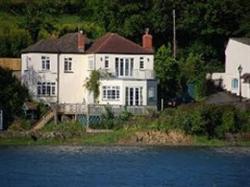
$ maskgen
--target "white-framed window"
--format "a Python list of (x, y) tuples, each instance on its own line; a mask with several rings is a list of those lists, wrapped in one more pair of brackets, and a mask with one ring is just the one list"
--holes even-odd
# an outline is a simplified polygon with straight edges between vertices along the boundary
[(56, 91), (55, 84), (56, 86), (55, 82), (38, 82), (37, 85), (37, 96), (55, 96), (55, 89)]
[(41, 57), (42, 65), (42, 70), (47, 71), (45, 70), (50, 70), (50, 58), (47, 56), (43, 56)]
[(231, 88), (235, 90), (236, 89), (238, 89), (238, 85), (239, 83), (238, 79), (234, 78), (233, 80), (232, 78), (231, 84)]
[(134, 66), (134, 59), (132, 58), (120, 58), (116, 57), (115, 60), (115, 66), (116, 76), (121, 77), (129, 77), (133, 76)]
[(104, 86), (102, 87), (103, 95), (103, 100), (120, 100), (120, 86)]
[(140, 69), (144, 69), (144, 57), (140, 57), (140, 61), (139, 64), (140, 62), (139, 67)]
[(125, 104), (128, 106), (136, 106), (143, 105), (143, 97), (142, 93), (143, 91), (143, 87), (126, 87), (125, 90)]
[(64, 58), (64, 71), (67, 72), (72, 72), (72, 58), (70, 57), (68, 58)]
[(88, 59), (88, 68), (89, 70), (93, 70), (94, 68), (94, 57), (93, 56), (89, 56)]
[(104, 65), (105, 68), (109, 68), (109, 57), (107, 56), (105, 56)]

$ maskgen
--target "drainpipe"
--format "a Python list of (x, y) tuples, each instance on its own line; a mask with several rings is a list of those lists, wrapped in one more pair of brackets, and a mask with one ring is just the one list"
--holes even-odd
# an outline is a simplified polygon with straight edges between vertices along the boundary
[(60, 78), (59, 80), (60, 70), (60, 66), (59, 68), (60, 62), (60, 55), (58, 52), (57, 57), (57, 80), (56, 78), (57, 82), (56, 80), (57, 84), (57, 93), (56, 104), (54, 110), (55, 110), (54, 113), (54, 121), (56, 125), (58, 122), (58, 114), (59, 98), (59, 86), (60, 80), (59, 82)]

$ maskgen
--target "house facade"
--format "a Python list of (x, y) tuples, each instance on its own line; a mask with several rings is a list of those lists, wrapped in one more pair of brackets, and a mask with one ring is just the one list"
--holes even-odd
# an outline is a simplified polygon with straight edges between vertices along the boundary
[(70, 33), (65, 35), (58, 39), (50, 39), (40, 41), (22, 51), (22, 81), (28, 88), (34, 99), (50, 104), (56, 103), (61, 104), (84, 104), (82, 105), (94, 104), (93, 94), (85, 86), (90, 77), (92, 70), (98, 70), (103, 75), (100, 80), (99, 91), (100, 93), (96, 103), (100, 104), (104, 104), (128, 106), (156, 106), (157, 100), (157, 84), (154, 74), (154, 61), (152, 41), (152, 37), (147, 31), (143, 36), (142, 46), (135, 43), (115, 33), (108, 33), (93, 42), (80, 32), (78, 33)]
[(212, 75), (212, 79), (215, 80), (221, 80), (221, 84), (223, 88), (224, 89), (230, 92), (239, 96), (240, 95), (244, 98), (250, 98), (250, 38), (230, 38), (225, 51), (225, 73), (213, 73)]

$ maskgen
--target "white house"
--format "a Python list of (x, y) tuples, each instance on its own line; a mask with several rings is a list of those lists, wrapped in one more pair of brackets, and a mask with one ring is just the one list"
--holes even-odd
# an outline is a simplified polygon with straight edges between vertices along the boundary
[(225, 51), (225, 73), (213, 73), (212, 75), (212, 79), (215, 80), (219, 80), (219, 78), (222, 82), (222, 87), (226, 90), (234, 94), (239, 95), (240, 95), (245, 98), (250, 98), (250, 38), (230, 38)]
[(52, 39), (42, 40), (30, 46), (22, 51), (22, 82), (27, 85), (30, 92), (36, 100), (42, 100), (48, 103), (69, 104), (93, 104), (93, 94), (88, 91), (85, 86), (93, 70), (98, 70), (105, 74), (110, 75), (101, 78), (99, 87), (100, 93), (97, 103), (102, 104), (106, 104), (128, 106), (156, 106), (157, 100), (157, 84), (154, 74), (154, 61), (152, 41), (152, 37), (147, 31), (143, 36), (142, 46), (135, 43), (115, 33), (108, 33), (93, 42), (80, 32), (78, 33), (70, 33), (65, 35), (58, 39)]

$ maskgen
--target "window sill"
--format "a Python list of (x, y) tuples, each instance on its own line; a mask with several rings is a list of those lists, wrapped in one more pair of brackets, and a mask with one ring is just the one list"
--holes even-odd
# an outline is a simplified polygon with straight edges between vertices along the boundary
[(40, 70), (39, 73), (46, 73), (51, 72), (51, 70)]
[(108, 102), (111, 101), (109, 102), (114, 101), (120, 101), (120, 99), (102, 99), (102, 101), (106, 101)]
[(75, 73), (72, 71), (64, 71), (64, 73)]
[(49, 97), (53, 97), (53, 98), (57, 96), (55, 95), (37, 95), (37, 97), (42, 98), (47, 97), (45, 98)]

